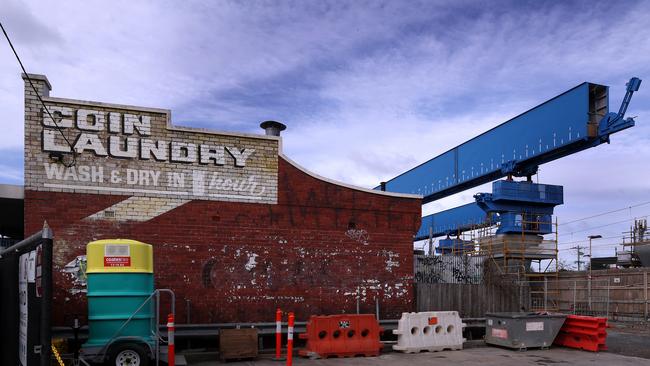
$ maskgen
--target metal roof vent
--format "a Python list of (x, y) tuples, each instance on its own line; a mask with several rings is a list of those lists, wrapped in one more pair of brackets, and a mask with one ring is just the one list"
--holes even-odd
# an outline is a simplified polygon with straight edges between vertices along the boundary
[(265, 130), (266, 134), (266, 135), (273, 136), (280, 136), (281, 131), (285, 130), (286, 129), (286, 125), (276, 121), (268, 120), (268, 121), (261, 122), (260, 127)]

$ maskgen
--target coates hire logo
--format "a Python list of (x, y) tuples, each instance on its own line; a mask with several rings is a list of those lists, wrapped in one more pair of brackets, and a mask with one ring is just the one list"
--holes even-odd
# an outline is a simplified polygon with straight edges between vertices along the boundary
[(130, 267), (131, 265), (131, 259), (130, 257), (118, 256), (105, 256), (104, 259), (104, 267)]

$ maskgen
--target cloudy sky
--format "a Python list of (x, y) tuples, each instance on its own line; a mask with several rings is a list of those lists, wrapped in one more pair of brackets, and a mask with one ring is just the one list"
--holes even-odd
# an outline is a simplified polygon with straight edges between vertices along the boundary
[[(385, 1), (277, 1), (150, 1), (73, 1), (59, 2), (2, 0), (0, 16), (29, 72), (46, 74), (53, 85), (52, 96), (172, 109), (174, 124), (259, 133), (258, 122), (273, 118), (289, 125), (282, 141), (286, 155), (320, 175), (370, 188), (584, 81), (610, 85), (610, 103), (616, 110), (630, 76), (650, 77), (650, 2), (646, 1), (528, 1)], [(628, 115), (637, 117), (638, 126), (612, 136), (613, 142), (540, 167), (539, 182), (565, 185), (565, 204), (556, 210), (561, 223), (650, 201), (650, 79), (633, 98)], [(0, 104), (3, 132), (0, 137), (0, 183), (22, 184), (23, 115), (22, 84), (19, 68), (5, 41), (0, 42)], [(560, 227), (561, 249), (584, 243), (586, 235), (600, 234), (605, 237), (595, 247), (597, 255), (610, 255), (632, 218), (650, 215), (650, 203)], [(491, 188), (481, 187), (423, 207), (425, 214), (471, 201), (473, 193)], [(576, 252), (561, 251), (568, 258)]]

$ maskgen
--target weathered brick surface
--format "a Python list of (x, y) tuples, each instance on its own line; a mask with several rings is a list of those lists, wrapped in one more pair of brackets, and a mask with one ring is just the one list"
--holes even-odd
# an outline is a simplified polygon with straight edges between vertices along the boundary
[(374, 312), (374, 297), (379, 296), (382, 317), (398, 317), (401, 312), (412, 310), (412, 236), (420, 223), (420, 200), (380, 196), (337, 186), (312, 178), (280, 158), (279, 201), (277, 205), (205, 201), (192, 201), (146, 222), (101, 220), (83, 220), (88, 216), (125, 198), (117, 196), (26, 191), (26, 233), (35, 232), (46, 219), (55, 232), (55, 263), (56, 279), (55, 304), (57, 324), (63, 322), (66, 315), (85, 312), (84, 294), (71, 294), (72, 279), (60, 271), (64, 265), (83, 253), (86, 242), (107, 238), (131, 238), (153, 244), (155, 256), (156, 286), (173, 289), (177, 294), (180, 314), (184, 314), (185, 299), (191, 299), (192, 322), (272, 321), (276, 306), (295, 311), (301, 320), (311, 315), (356, 311), (356, 297), (359, 292), (363, 311)]
[(381, 318), (397, 318), (401, 312), (413, 310), (412, 281), (413, 274), (412, 237), (419, 226), (421, 206), (419, 199), (390, 196), (356, 190), (320, 180), (304, 172), (280, 156), (276, 156), (277, 178), (275, 185), (277, 200), (272, 203), (253, 203), (216, 200), (143, 199), (130, 195), (43, 191), (26, 184), (25, 199), (25, 231), (30, 234), (40, 229), (45, 219), (54, 231), (55, 307), (55, 325), (69, 324), (74, 314), (85, 314), (85, 296), (69, 274), (62, 271), (64, 265), (85, 252), (85, 245), (90, 241), (109, 238), (130, 238), (153, 244), (157, 287), (173, 289), (177, 296), (178, 322), (185, 322), (186, 299), (190, 300), (193, 323), (221, 322), (273, 321), (276, 307), (296, 312), (298, 319), (306, 320), (310, 314), (327, 314), (356, 311), (356, 297), (360, 296), (362, 312), (375, 312), (375, 298), (379, 298)]

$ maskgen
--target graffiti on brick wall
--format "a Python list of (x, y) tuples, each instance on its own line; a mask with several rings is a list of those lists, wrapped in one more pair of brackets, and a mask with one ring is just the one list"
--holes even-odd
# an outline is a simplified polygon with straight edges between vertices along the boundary
[(87, 264), (87, 260), (85, 255), (80, 255), (73, 260), (66, 264), (61, 271), (66, 274), (71, 281), (72, 285), (68, 290), (71, 294), (86, 293), (87, 289), (86, 285), (87, 283), (86, 268)]
[(436, 256), (414, 255), (414, 280), (418, 283), (480, 283), (482, 279), (484, 258), (476, 256)]
[[(212, 255), (203, 262), (201, 270), (201, 282), (204, 289), (217, 289), (223, 292), (227, 302), (240, 301), (243, 296), (250, 300), (261, 300), (305, 301), (300, 289), (296, 294), (296, 288), (318, 288), (329, 289), (343, 296), (346, 303), (355, 304), (357, 297), (361, 302), (372, 301), (377, 297), (385, 299), (396, 298), (407, 298), (410, 290), (405, 284), (412, 282), (412, 276), (395, 276), (396, 268), (400, 268), (399, 253), (387, 250), (379, 251), (362, 247), (356, 248), (337, 248), (287, 247), (282, 257), (273, 256), (267, 249), (258, 247), (246, 248), (225, 245), (222, 249), (214, 249)], [(373, 274), (372, 279), (362, 274), (366, 272), (365, 259), (378, 256), (387, 264), (384, 268), (386, 275), (391, 277), (388, 281), (377, 274), (375, 270), (370, 270)], [(351, 263), (350, 258), (358, 259), (359, 264), (340, 267), (341, 262)], [(279, 238), (277, 242), (284, 246), (287, 240)], [(342, 277), (352, 279), (342, 281)], [(286, 296), (288, 292), (296, 296)]]
[(400, 266), (399, 257), (399, 253), (394, 253), (396, 252), (385, 250), (383, 250), (377, 254), (385, 257), (385, 264), (386, 262), (385, 270), (388, 272), (393, 272), (393, 268), (399, 267)]
[(370, 239), (369, 235), (367, 231), (363, 229), (356, 229), (358, 228), (350, 227), (346, 232), (346, 236), (351, 239), (364, 245), (368, 245)]

